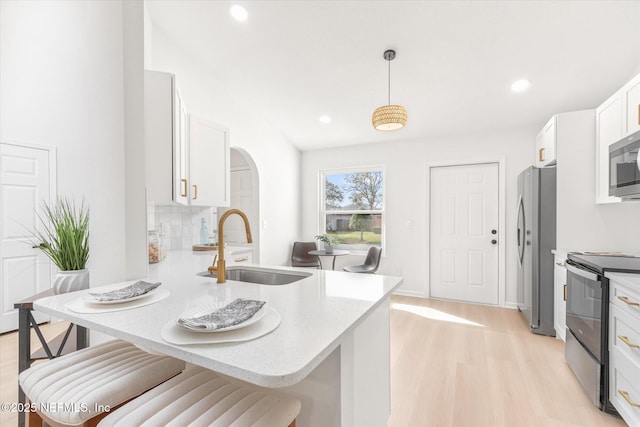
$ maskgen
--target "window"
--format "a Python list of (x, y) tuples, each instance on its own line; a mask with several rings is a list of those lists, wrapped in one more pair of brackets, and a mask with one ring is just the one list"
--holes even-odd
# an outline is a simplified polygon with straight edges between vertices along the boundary
[(357, 252), (365, 252), (372, 246), (383, 247), (384, 237), (384, 174), (382, 168), (378, 168), (337, 171), (321, 171), (320, 232), (338, 237), (338, 242), (335, 247)]

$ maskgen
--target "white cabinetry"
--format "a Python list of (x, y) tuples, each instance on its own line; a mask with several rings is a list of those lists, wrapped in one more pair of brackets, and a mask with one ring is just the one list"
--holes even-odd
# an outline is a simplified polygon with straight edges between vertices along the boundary
[(554, 280), (554, 326), (557, 338), (565, 342), (566, 326), (566, 283), (567, 273), (565, 264), (566, 258), (566, 253), (555, 252)]
[(556, 162), (556, 116), (553, 116), (545, 125), (536, 138), (536, 152), (535, 167), (543, 167), (555, 164)]
[(609, 196), (609, 146), (615, 142), (621, 139), (623, 131), (622, 116), (622, 102), (621, 91), (618, 91), (601, 105), (596, 110), (596, 151), (595, 155), (596, 177), (596, 203), (605, 203), (620, 202), (619, 198)]
[(172, 74), (145, 70), (145, 143), (147, 198), (150, 202), (159, 204), (178, 203), (183, 205), (206, 206), (230, 206), (229, 178), (230, 168), (229, 164), (230, 152), (228, 130), (203, 119), (189, 115), (175, 84), (175, 78)]
[(625, 274), (623, 275), (614, 275), (610, 279), (609, 329), (610, 383), (609, 398), (624, 420), (631, 426), (640, 426), (640, 275)]
[(224, 255), (227, 260), (227, 266), (231, 265), (246, 264), (253, 264), (252, 249), (248, 248), (246, 249), (244, 248), (239, 250), (237, 249), (233, 250), (229, 256)]
[(147, 197), (149, 201), (157, 203), (168, 203), (176, 199), (180, 192), (180, 187), (175, 185), (174, 172), (179, 183), (180, 176), (179, 171), (175, 171), (174, 159), (174, 150), (178, 150), (182, 146), (186, 146), (186, 138), (182, 133), (182, 119), (186, 120), (186, 114), (182, 115), (183, 106), (175, 87), (175, 80), (173, 75), (161, 72), (145, 71), (144, 86), (144, 98), (145, 102), (144, 121)]
[(621, 89), (621, 93), (623, 108), (623, 136), (625, 136), (636, 131), (640, 130), (640, 73), (629, 82)]
[(620, 198), (609, 196), (609, 146), (634, 132), (640, 130), (640, 73), (626, 84), (596, 109), (596, 203), (604, 203), (621, 202)]
[(222, 207), (230, 205), (230, 152), (228, 130), (198, 117), (190, 116), (189, 120), (190, 182), (190, 204), (196, 206), (215, 206)]

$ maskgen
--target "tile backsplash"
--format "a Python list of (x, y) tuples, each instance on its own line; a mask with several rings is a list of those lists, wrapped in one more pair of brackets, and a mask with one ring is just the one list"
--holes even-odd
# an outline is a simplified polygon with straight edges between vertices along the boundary
[(209, 239), (211, 242), (217, 235), (217, 208), (213, 207), (191, 207), (171, 205), (153, 205), (149, 204), (147, 207), (147, 227), (148, 231), (156, 231), (162, 240), (162, 244), (165, 250), (186, 249), (190, 248), (195, 244), (200, 244), (200, 239), (201, 219), (204, 218), (207, 224)]

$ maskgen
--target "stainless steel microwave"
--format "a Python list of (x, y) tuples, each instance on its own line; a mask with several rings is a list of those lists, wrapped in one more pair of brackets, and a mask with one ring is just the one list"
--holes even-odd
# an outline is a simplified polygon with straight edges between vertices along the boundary
[(623, 198), (624, 199), (636, 199), (640, 200), (640, 159), (638, 155), (640, 148), (640, 130), (613, 144), (609, 148), (609, 195)]

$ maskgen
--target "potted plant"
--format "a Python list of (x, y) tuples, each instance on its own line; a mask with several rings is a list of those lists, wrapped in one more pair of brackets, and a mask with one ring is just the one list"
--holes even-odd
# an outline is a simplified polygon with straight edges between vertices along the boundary
[(322, 234), (320, 235), (316, 235), (315, 238), (319, 241), (323, 243), (324, 249), (327, 253), (332, 253), (334, 248), (335, 243), (336, 244), (340, 242), (337, 236), (326, 234)]
[(33, 247), (40, 250), (56, 265), (59, 270), (53, 284), (54, 293), (58, 294), (89, 288), (89, 270), (85, 268), (89, 257), (89, 210), (85, 207), (84, 202), (78, 207), (67, 199), (58, 199), (54, 206), (43, 204), (42, 213), (37, 215), (43, 227), (33, 232), (34, 240)]

